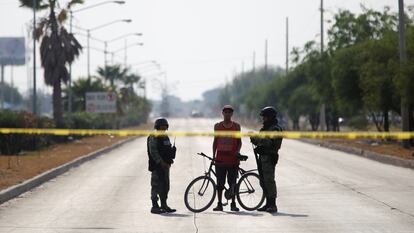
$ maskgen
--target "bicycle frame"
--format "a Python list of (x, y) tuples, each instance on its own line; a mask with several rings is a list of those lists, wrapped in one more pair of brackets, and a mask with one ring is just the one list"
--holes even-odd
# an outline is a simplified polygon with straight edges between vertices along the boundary
[[(213, 203), (217, 193), (217, 188), (215, 180), (213, 176), (218, 177), (213, 167), (219, 164), (214, 158), (208, 156), (203, 153), (197, 153), (200, 155), (210, 160), (210, 163), (207, 170), (204, 171), (203, 175), (197, 177), (190, 182), (186, 189), (184, 196), (184, 203), (189, 210), (197, 213), (204, 211)], [(246, 210), (251, 211), (256, 209), (264, 202), (264, 197), (260, 183), (260, 179), (256, 169), (248, 170), (238, 167), (237, 174), (240, 175), (237, 179), (235, 186), (228, 187), (228, 185), (224, 187), (224, 197), (227, 202), (223, 203), (223, 206), (228, 204), (228, 200), (233, 199), (237, 199), (238, 203)], [(248, 156), (238, 155), (239, 161), (245, 161)], [(259, 190), (259, 196), (255, 194)]]
[[(201, 152), (202, 153), (196, 153), (210, 160), (211, 161), (207, 172), (205, 172), (205, 176), (212, 178), (211, 173), (217, 178), (217, 176), (214, 170), (213, 171), (213, 166), (215, 166), (217, 161), (215, 159), (208, 156)], [(245, 170), (239, 166), (238, 168), (238, 172), (240, 176), (240, 177), (248, 173), (253, 173), (254, 171), (258, 171), (258, 169)], [(246, 182), (246, 186), (249, 187), (247, 193), (253, 193), (255, 191), (249, 180), (246, 179), (245, 182)], [(204, 180), (203, 184), (198, 193), (199, 195), (203, 195), (208, 186), (207, 186), (204, 188), (205, 181)], [(228, 191), (229, 189), (230, 188), (224, 187), (225, 191)], [(239, 193), (239, 191), (240, 190), (236, 189), (235, 194)], [(204, 189), (204, 191), (202, 193), (201, 191), (203, 187)], [(247, 192), (240, 192), (242, 193), (246, 193)], [(238, 179), (237, 181), (236, 179), (236, 185), (237, 183)]]

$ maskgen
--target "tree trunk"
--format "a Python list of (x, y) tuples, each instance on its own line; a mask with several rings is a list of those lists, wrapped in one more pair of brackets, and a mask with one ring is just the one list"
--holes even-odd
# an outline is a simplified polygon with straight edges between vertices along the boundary
[(294, 118), (293, 120), (292, 118), (293, 124), (293, 130), (295, 131), (299, 131), (300, 130), (299, 123), (299, 118)]
[(58, 128), (62, 128), (63, 126), (62, 102), (61, 89), (61, 82), (60, 78), (56, 78), (54, 81), (53, 90), (53, 116), (55, 120), (56, 126)]
[(375, 114), (376, 113), (371, 113), (371, 115), (373, 119), (374, 123), (376, 127), (379, 132), (382, 132), (381, 124), (378, 120)]
[[(410, 104), (408, 108), (409, 112), (409, 128), (411, 132), (414, 132), (414, 104)], [(414, 139), (413, 137), (410, 141), (411, 148), (412, 147), (414, 147)]]
[(383, 117), (384, 121), (384, 130), (385, 132), (389, 132), (389, 116), (388, 112), (389, 114), (388, 110), (384, 110), (383, 115), (384, 119)]
[(311, 125), (312, 131), (317, 131), (319, 126), (319, 114), (317, 113), (315, 114), (310, 114), (309, 117), (309, 121)]
[(50, 12), (49, 21), (50, 19), (52, 33), (51, 38), (51, 42), (52, 50), (55, 54), (55, 56), (58, 60), (56, 62), (56, 66), (51, 67), (50, 65), (44, 68), (53, 71), (53, 114), (57, 129), (63, 127), (63, 117), (61, 85), (62, 75), (61, 69), (65, 69), (65, 61), (60, 60), (60, 56), (63, 51), (62, 50), (61, 40), (59, 36), (58, 27), (58, 23), (56, 18), (55, 11), (56, 1), (52, 0), (50, 2)]

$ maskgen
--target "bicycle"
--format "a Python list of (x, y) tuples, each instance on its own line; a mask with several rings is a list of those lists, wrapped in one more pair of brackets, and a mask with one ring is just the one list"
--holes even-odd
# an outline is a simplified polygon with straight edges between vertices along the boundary
[[(211, 174), (216, 175), (215, 171), (213, 169), (217, 162), (215, 159), (208, 156), (201, 152), (196, 154), (203, 156), (211, 161), (207, 172), (203, 175), (196, 178), (190, 182), (185, 191), (184, 198), (184, 203), (189, 210), (196, 213), (202, 212), (209, 208), (213, 203), (215, 199), (217, 190), (215, 181), (212, 179)], [(260, 184), (260, 176), (256, 173), (257, 169), (245, 170), (238, 166), (238, 172), (240, 177), (236, 183), (234, 193), (238, 202), (243, 209), (250, 211), (256, 210), (263, 204), (265, 197), (264, 192)], [(225, 187), (224, 197), (228, 200), (232, 198), (229, 188)], [(238, 157), (240, 161), (246, 161), (248, 157), (244, 155), (239, 154)], [(222, 205), (228, 204), (226, 203)]]

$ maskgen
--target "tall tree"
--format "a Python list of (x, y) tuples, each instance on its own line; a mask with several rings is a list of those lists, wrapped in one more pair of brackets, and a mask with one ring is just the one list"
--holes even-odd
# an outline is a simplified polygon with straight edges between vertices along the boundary
[(99, 75), (101, 77), (108, 82), (112, 89), (114, 91), (118, 82), (122, 82), (122, 80), (125, 80), (125, 76), (128, 74), (128, 70), (127, 68), (123, 68), (119, 65), (109, 65), (107, 66), (98, 68), (97, 72)]
[(75, 81), (73, 84), (72, 90), (74, 99), (73, 108), (74, 111), (85, 111), (85, 102), (86, 102), (85, 98), (86, 92), (104, 92), (109, 90), (110, 88), (103, 83), (101, 79), (94, 77), (93, 77), (89, 79), (87, 78), (81, 78)]
[(39, 23), (35, 31), (35, 36), (37, 40), (41, 40), (40, 49), (41, 64), (44, 69), (45, 84), (53, 87), (53, 116), (57, 127), (63, 127), (63, 121), (62, 90), (61, 86), (62, 82), (67, 83), (69, 76), (66, 66), (74, 61), (81, 51), (82, 47), (75, 37), (70, 33), (68, 33), (63, 24), (67, 18), (68, 12), (73, 5), (83, 3), (83, 0), (71, 0), (63, 7), (61, 7), (58, 0), (37, 0), (34, 6), (32, 0), (19, 0), (21, 4), (21, 7), (27, 7), (39, 11), (44, 10), (48, 10), (48, 16), (39, 19)]

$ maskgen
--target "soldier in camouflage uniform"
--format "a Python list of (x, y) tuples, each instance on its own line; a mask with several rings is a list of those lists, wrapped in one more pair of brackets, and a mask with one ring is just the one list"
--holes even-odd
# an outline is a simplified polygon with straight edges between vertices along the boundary
[[(266, 211), (272, 213), (277, 212), (276, 199), (277, 195), (277, 191), (275, 179), (275, 167), (278, 161), (279, 156), (278, 151), (281, 148), (282, 138), (258, 138), (252, 137), (251, 142), (256, 145), (255, 152), (260, 155), (259, 160), (261, 168), (261, 181), (266, 197), (266, 204), (262, 207), (257, 210), (260, 211)], [(282, 131), (282, 128), (278, 125), (277, 114), (276, 110), (272, 107), (266, 107), (261, 110), (260, 116), (261, 115), (263, 119), (263, 126), (259, 131)]]
[[(147, 147), (149, 162), (149, 166), (148, 170), (151, 171), (151, 196), (152, 204), (151, 213), (158, 214), (175, 212), (176, 210), (169, 207), (167, 204), (168, 193), (170, 188), (170, 178), (169, 180), (170, 167), (175, 157), (176, 150), (175, 146), (172, 146), (168, 136), (158, 136), (150, 135), (147, 140)], [(155, 121), (154, 128), (158, 131), (165, 131), (169, 128), (168, 121), (164, 118), (160, 118)], [(158, 199), (160, 199), (162, 206), (158, 205)]]

